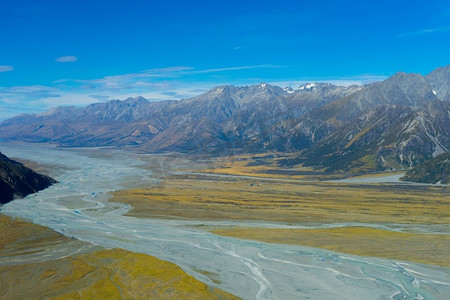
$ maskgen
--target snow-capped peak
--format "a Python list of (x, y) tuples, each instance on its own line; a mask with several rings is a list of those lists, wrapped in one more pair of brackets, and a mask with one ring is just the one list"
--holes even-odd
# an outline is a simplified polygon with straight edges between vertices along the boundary
[(316, 88), (316, 84), (314, 83), (306, 83), (306, 84), (299, 87), (298, 90), (303, 91), (314, 91)]
[(283, 89), (286, 93), (290, 93), (289, 94), (296, 92), (290, 87), (286, 87)]

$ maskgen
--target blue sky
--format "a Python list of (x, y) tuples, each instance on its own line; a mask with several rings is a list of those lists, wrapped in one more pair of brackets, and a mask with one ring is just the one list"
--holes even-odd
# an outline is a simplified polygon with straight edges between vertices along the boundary
[(426, 73), (437, 67), (450, 64), (450, 1), (183, 1), (87, 1), (81, 0), (49, 1), (1, 0), (0, 8), (0, 120), (21, 113), (39, 112), (58, 105), (85, 105), (89, 103), (142, 95), (150, 99), (178, 99), (192, 96), (218, 84), (246, 85), (262, 82), (293, 86), (306, 81), (330, 81), (342, 84), (380, 80), (398, 71)]

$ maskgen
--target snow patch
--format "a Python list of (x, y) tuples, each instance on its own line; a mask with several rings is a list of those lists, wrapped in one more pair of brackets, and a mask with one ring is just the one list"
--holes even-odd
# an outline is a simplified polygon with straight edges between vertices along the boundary
[(306, 91), (311, 90), (315, 90), (316, 88), (316, 84), (314, 83), (308, 83), (304, 85), (303, 85), (298, 88), (298, 90), (308, 90)]
[(286, 87), (285, 86), (284, 91), (290, 94), (294, 93), (294, 90), (290, 87)]

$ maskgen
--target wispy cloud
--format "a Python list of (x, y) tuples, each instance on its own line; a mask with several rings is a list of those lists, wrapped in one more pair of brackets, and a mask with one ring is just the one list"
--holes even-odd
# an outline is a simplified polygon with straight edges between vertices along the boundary
[(60, 97), (60, 95), (56, 89), (49, 87), (38, 85), (33, 85), (31, 86), (22, 86), (4, 87), (0, 87), (0, 97), (4, 102), (6, 98), (7, 99), (23, 98), (32, 99), (37, 99), (45, 97)]
[[(75, 106), (83, 106), (100, 101), (102, 102), (114, 99), (124, 99), (131, 97), (142, 96), (150, 100), (164, 100), (188, 98), (198, 95), (198, 90), (205, 91), (213, 86), (204, 86), (201, 84), (185, 84), (181, 81), (174, 80), (180, 76), (179, 73), (194, 70), (190, 67), (171, 67), (167, 68), (147, 70), (136, 73), (113, 76), (90, 80), (77, 80), (67, 79), (55, 80), (51, 86), (36, 85), (24, 86), (0, 87), (0, 120), (8, 118), (23, 113), (42, 112), (56, 106), (62, 106), (66, 105)], [(20, 109), (26, 106), (26, 109)], [(167, 78), (171, 79), (169, 82)]]
[(70, 79), (60, 79), (52, 81), (52, 84), (57, 84), (69, 82), (72, 80)]
[(174, 67), (160, 68), (145, 70), (140, 72), (117, 75), (111, 76), (107, 76), (102, 78), (85, 80), (81, 79), (75, 80), (75, 82), (82, 83), (87, 85), (86, 87), (90, 86), (94, 88), (101, 87), (112, 89), (129, 87), (136, 84), (141, 85), (145, 82), (144, 79), (149, 78), (161, 78), (168, 77), (172, 78), (177, 76), (181, 72), (193, 70), (194, 69), (190, 67), (180, 66), (176, 66)]
[(59, 57), (54, 60), (57, 62), (63, 63), (74, 62), (78, 60), (77, 57), (73, 56), (61, 56), (63, 57)]
[(199, 74), (214, 73), (234, 71), (263, 68), (280, 68), (281, 66), (266, 64), (259, 65), (241, 66), (217, 68), (202, 69), (198, 70), (191, 67), (182, 66), (178, 66), (145, 70), (140, 72), (109, 76), (97, 79), (85, 80), (74, 80), (81, 83), (96, 85), (103, 85), (111, 87), (122, 85), (118, 83), (132, 82), (136, 85), (143, 85), (144, 81), (141, 80), (148, 78), (160, 78), (175, 79), (184, 76)]
[(14, 67), (12, 66), (4, 65), (0, 65), (0, 73), (3, 72), (14, 71)]
[(0, 106), (1, 108), (0, 119), (4, 119), (18, 114), (25, 113), (40, 112), (50, 108), (42, 102), (45, 99), (60, 99), (61, 95), (59, 90), (53, 88), (39, 85), (33, 85), (31, 86), (22, 86), (4, 87), (0, 87)]
[(89, 95), (89, 96), (102, 102), (104, 102), (110, 100), (110, 96), (102, 95)]
[(262, 68), (280, 68), (281, 66), (266, 64), (264, 65), (256, 65), (216, 68), (202, 69), (198, 70), (191, 67), (182, 66), (178, 66), (145, 70), (140, 72), (109, 76), (101, 78), (88, 80), (82, 79), (73, 80), (75, 83), (82, 84), (81, 88), (87, 90), (91, 90), (120, 93), (123, 92), (137, 92), (150, 90), (167, 92), (176, 89), (177, 82), (182, 81), (185, 79), (193, 80), (195, 75), (219, 73), (224, 72), (229, 72)]
[(282, 66), (273, 65), (269, 64), (265, 64), (261, 65), (241, 66), (236, 67), (216, 68), (207, 69), (203, 70), (194, 70), (189, 73), (196, 74), (209, 73), (213, 73), (231, 71), (243, 70), (254, 69), (263, 68), (267, 69), (276, 68), (281, 68)]
[(450, 32), (450, 26), (442, 26), (440, 27), (430, 28), (414, 31), (402, 33), (397, 36), (398, 37), (402, 37), (417, 36), (429, 34), (438, 33), (443, 33)]

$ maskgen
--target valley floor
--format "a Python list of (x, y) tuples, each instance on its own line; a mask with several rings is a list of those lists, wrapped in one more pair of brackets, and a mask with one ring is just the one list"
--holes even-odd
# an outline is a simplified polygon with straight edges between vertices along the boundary
[[(134, 208), (126, 214), (133, 217), (154, 218), (176, 218), (198, 220), (242, 221), (241, 226), (203, 226), (203, 229), (221, 235), (281, 244), (294, 244), (322, 248), (345, 253), (410, 261), (450, 267), (450, 236), (448, 232), (450, 221), (450, 195), (448, 186), (425, 186), (408, 184), (378, 183), (354, 183), (331, 181), (322, 181), (318, 179), (330, 179), (330, 176), (322, 178), (317, 174), (308, 175), (307, 171), (281, 170), (265, 166), (248, 166), (249, 158), (232, 162), (218, 161), (207, 170), (193, 173), (180, 173), (166, 178), (160, 185), (154, 187), (117, 191), (111, 201), (128, 203)], [(380, 178), (379, 174), (373, 176)]]
[[(48, 168), (60, 183), (26, 198), (13, 201), (2, 207), (1, 213), (12, 217), (0, 217), (0, 298), (11, 299), (46, 298), (175, 298), (188, 299), (233, 298), (229, 293), (245, 299), (378, 299), (401, 298), (447, 299), (450, 292), (449, 246), (450, 200), (447, 186), (408, 185), (396, 183), (383, 183), (376, 174), (377, 184), (360, 177), (357, 182), (335, 181), (344, 178), (346, 174), (326, 175), (307, 169), (281, 169), (264, 163), (267, 157), (240, 156), (229, 159), (196, 160), (182, 155), (145, 155), (116, 150), (94, 149), (60, 149), (42, 146), (7, 145), (6, 151), (18, 157), (48, 165), (58, 156), (58, 165)], [(42, 226), (21, 221), (13, 217), (24, 218)]]

